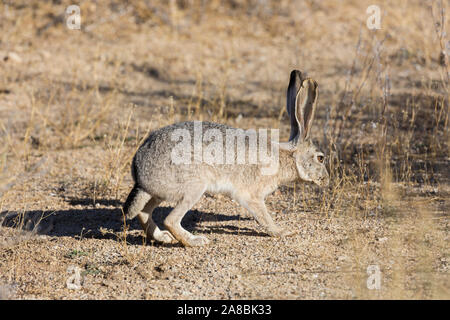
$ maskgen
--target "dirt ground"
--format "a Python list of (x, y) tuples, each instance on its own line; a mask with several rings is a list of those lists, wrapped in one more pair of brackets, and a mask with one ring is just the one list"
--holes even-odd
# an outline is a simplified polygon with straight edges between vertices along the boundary
[[(449, 299), (449, 198), (450, 192), (448, 115), (449, 41), (448, 3), (437, 1), (376, 1), (381, 11), (381, 30), (368, 30), (366, 10), (374, 1), (241, 1), (237, 0), (131, 1), (80, 1), (81, 30), (69, 30), (64, 12), (72, 1), (2, 1), (0, 11), (0, 298), (9, 299)], [(211, 243), (205, 247), (185, 248), (178, 244), (163, 245), (145, 238), (137, 221), (124, 221), (121, 206), (132, 186), (130, 167), (132, 156), (149, 131), (183, 120), (209, 120), (244, 128), (279, 128), (281, 139), (289, 138), (289, 121), (285, 111), (286, 88), (292, 68), (305, 71), (318, 82), (320, 94), (312, 135), (325, 154), (332, 183), (325, 189), (299, 182), (281, 187), (265, 201), (277, 224), (295, 233), (284, 238), (269, 238), (244, 209), (223, 195), (205, 195), (183, 219), (183, 226), (194, 233), (207, 236)], [(159, 226), (174, 204), (162, 203), (153, 216)]]

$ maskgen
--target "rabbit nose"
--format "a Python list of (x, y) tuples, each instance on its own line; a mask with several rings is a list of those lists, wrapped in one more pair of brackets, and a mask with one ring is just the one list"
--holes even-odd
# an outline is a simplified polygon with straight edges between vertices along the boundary
[(321, 178), (320, 179), (320, 186), (323, 187), (327, 187), (329, 184), (329, 177), (323, 177)]

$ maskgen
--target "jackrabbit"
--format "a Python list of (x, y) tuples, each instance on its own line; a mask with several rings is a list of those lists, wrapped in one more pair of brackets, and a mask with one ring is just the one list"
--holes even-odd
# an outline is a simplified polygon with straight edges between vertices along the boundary
[[(318, 85), (313, 79), (303, 77), (301, 71), (293, 70), (290, 75), (289, 85), (287, 91), (287, 110), (291, 124), (290, 138), (288, 142), (271, 141), (272, 153), (277, 153), (278, 157), (265, 162), (251, 161), (250, 154), (255, 154), (265, 143), (260, 139), (252, 140), (250, 132), (211, 122), (184, 122), (166, 126), (151, 133), (135, 154), (132, 164), (132, 173), (135, 184), (122, 208), (128, 220), (137, 216), (148, 237), (164, 243), (179, 241), (186, 246), (199, 246), (207, 244), (209, 240), (205, 236), (191, 234), (181, 226), (181, 221), (187, 211), (191, 209), (204, 193), (225, 193), (248, 210), (269, 235), (282, 237), (292, 233), (282, 229), (275, 224), (265, 205), (264, 198), (281, 184), (298, 180), (312, 182), (320, 186), (328, 186), (329, 176), (324, 163), (324, 154), (315, 147), (309, 137), (318, 97)], [(163, 222), (167, 230), (160, 230), (152, 219), (152, 211), (164, 200), (177, 203)], [(230, 148), (223, 148), (226, 144), (223, 138), (231, 132), (237, 140), (242, 142), (249, 154), (242, 158)], [(198, 137), (198, 128), (208, 134)], [(209, 158), (205, 156), (202, 150), (209, 150)], [(270, 166), (277, 168), (268, 173)], [(222, 152), (226, 149), (226, 162)]]

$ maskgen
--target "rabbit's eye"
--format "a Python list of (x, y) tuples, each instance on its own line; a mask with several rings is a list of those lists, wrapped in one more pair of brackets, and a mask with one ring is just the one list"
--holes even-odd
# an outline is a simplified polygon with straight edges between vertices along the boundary
[(318, 157), (317, 155), (317, 160), (321, 163), (323, 163), (324, 159), (324, 156), (320, 155)]

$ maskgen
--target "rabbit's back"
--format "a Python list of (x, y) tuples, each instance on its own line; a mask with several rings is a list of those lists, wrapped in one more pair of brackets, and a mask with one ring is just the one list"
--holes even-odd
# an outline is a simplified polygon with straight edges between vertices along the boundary
[[(250, 185), (259, 178), (259, 165), (249, 160), (249, 155), (257, 146), (250, 143), (246, 132), (241, 129), (236, 129), (226, 125), (210, 122), (181, 122), (153, 131), (138, 150), (133, 160), (133, 176), (137, 184), (150, 194), (164, 199), (176, 201), (185, 193), (183, 189), (195, 185), (204, 185), (206, 191), (225, 193), (232, 193), (237, 186)], [(226, 158), (227, 147), (226, 140), (231, 139), (229, 133), (236, 142), (241, 138), (244, 143), (245, 160), (239, 163), (237, 159), (238, 153), (237, 146), (233, 144), (234, 153), (231, 160)], [(212, 153), (212, 158), (205, 158)], [(184, 153), (184, 159), (179, 153)]]

